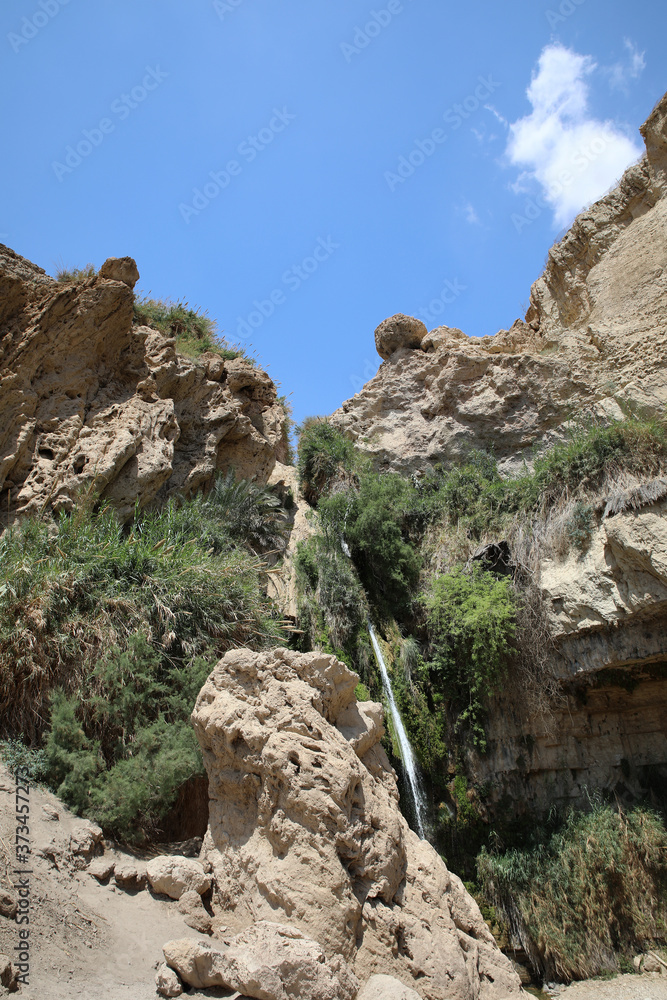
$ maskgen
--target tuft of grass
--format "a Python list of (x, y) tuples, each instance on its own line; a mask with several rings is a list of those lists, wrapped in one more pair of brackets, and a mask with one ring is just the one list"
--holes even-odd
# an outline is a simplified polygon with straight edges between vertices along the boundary
[(56, 272), (56, 280), (61, 283), (68, 284), (78, 283), (96, 276), (96, 268), (91, 262), (83, 268), (68, 268), (64, 266), (58, 268)]
[(506, 919), (515, 939), (526, 951), (535, 969), (547, 980), (566, 981), (618, 971), (622, 960), (644, 950), (647, 942), (664, 939), (667, 928), (667, 831), (661, 816), (641, 806), (627, 812), (595, 801), (589, 814), (572, 812), (557, 832), (530, 848), (492, 855), (483, 850), (478, 859), (478, 875), (486, 895)]
[(173, 302), (146, 297), (135, 300), (134, 311), (134, 322), (140, 325), (146, 325), (159, 330), (166, 335), (175, 338), (178, 351), (187, 357), (196, 358), (207, 352), (212, 352), (227, 360), (241, 358), (255, 365), (255, 360), (247, 354), (243, 347), (217, 335), (215, 321), (199, 310), (189, 308), (189, 304), (183, 301)]

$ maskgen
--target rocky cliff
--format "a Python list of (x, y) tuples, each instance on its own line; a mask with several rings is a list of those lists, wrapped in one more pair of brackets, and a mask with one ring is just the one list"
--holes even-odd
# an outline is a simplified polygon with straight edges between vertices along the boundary
[(667, 94), (640, 129), (646, 144), (646, 156), (627, 171), (616, 189), (578, 216), (568, 234), (549, 251), (545, 272), (533, 285), (527, 317), (493, 336), (474, 339), (446, 325), (429, 332), (417, 321), (399, 315), (378, 328), (376, 343), (383, 362), (376, 376), (332, 416), (333, 421), (383, 468), (410, 471), (459, 456), (471, 448), (493, 449), (503, 467), (517, 467), (525, 459), (530, 460), (533, 444), (543, 445), (557, 436), (564, 423), (586, 410), (604, 416), (662, 412), (667, 400), (664, 360), (667, 338)]
[[(496, 453), (501, 471), (510, 474), (565, 431), (569, 421), (588, 413), (603, 418), (662, 416), (667, 402), (667, 94), (641, 128), (647, 155), (626, 172), (617, 188), (578, 216), (568, 234), (550, 250), (545, 271), (533, 286), (526, 318), (492, 337), (475, 339), (446, 326), (428, 332), (419, 322), (398, 314), (376, 330), (376, 345), (383, 362), (377, 375), (331, 418), (382, 469), (411, 472), (480, 448)], [(487, 755), (470, 755), (470, 773), (489, 790), (489, 812), (544, 814), (554, 805), (586, 804), (590, 789), (602, 789), (627, 803), (650, 794), (667, 802), (667, 577), (665, 480), (646, 474), (587, 499), (595, 510), (589, 544), (562, 552), (536, 541), (531, 584), (539, 592), (551, 635), (550, 654), (543, 656), (551, 677), (548, 695), (530, 700), (513, 687), (495, 699), (489, 710)]]
[(266, 482), (277, 459), (285, 459), (284, 414), (270, 377), (242, 357), (227, 361), (210, 352), (193, 361), (177, 353), (174, 340), (149, 327), (133, 325), (133, 286), (140, 275), (131, 258), (106, 261), (98, 275), (72, 284), (60, 284), (36, 266), (0, 244), (0, 488), (4, 518), (45, 508), (70, 509), (78, 491), (91, 486), (126, 517), (135, 509), (178, 493), (189, 493), (210, 482), (215, 472), (234, 467), (239, 476)]
[(373, 974), (391, 974), (429, 1000), (489, 1000), (517, 994), (520, 983), (508, 960), (499, 952), (475, 902), (430, 845), (411, 832), (399, 810), (395, 775), (379, 742), (384, 732), (381, 705), (355, 700), (356, 675), (332, 656), (276, 649), (265, 654), (233, 649), (219, 662), (200, 694), (192, 717), (210, 779), (210, 820), (202, 854), (214, 874), (214, 907), (234, 933), (261, 921), (280, 921), (316, 940), (328, 958), (343, 957), (363, 984)]

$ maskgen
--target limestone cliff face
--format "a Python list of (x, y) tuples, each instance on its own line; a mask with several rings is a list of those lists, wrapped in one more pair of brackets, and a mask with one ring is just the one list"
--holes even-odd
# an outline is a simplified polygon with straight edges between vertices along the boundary
[(379, 742), (384, 732), (381, 705), (356, 702), (354, 691), (359, 678), (333, 656), (276, 649), (265, 654), (233, 649), (219, 662), (200, 694), (192, 717), (210, 779), (210, 821), (202, 852), (215, 878), (213, 906), (234, 933), (264, 919), (289, 924), (319, 943), (328, 958), (343, 956), (362, 983), (374, 974), (389, 974), (414, 987), (424, 1000), (497, 1000), (519, 993), (519, 978), (495, 944), (475, 902), (429, 844), (410, 831), (399, 810), (395, 775)]
[(533, 286), (526, 321), (517, 320), (511, 329), (486, 338), (470, 338), (457, 329), (441, 327), (420, 338), (406, 338), (383, 323), (380, 354), (385, 359), (376, 376), (334, 414), (332, 420), (383, 467), (406, 471), (422, 468), (435, 461), (453, 458), (472, 448), (493, 447), (502, 467), (520, 464), (535, 443), (548, 443), (564, 422), (586, 410), (617, 417), (624, 412), (651, 413), (662, 410), (667, 402), (664, 360), (667, 343), (667, 94), (640, 130), (646, 142), (646, 157), (626, 172), (618, 188), (578, 216), (569, 233), (549, 251), (545, 272)]
[[(379, 326), (376, 341), (384, 361), (374, 379), (332, 416), (333, 421), (383, 468), (409, 472), (478, 448), (492, 448), (507, 472), (563, 432), (565, 422), (587, 411), (609, 417), (664, 414), (667, 397), (667, 94), (641, 128), (647, 155), (627, 171), (616, 189), (578, 216), (569, 232), (550, 250), (545, 271), (533, 286), (526, 319), (492, 337), (476, 339), (444, 326), (416, 339), (402, 315)], [(545, 814), (553, 804), (586, 804), (589, 789), (602, 788), (626, 802), (652, 793), (667, 801), (667, 496), (667, 481), (628, 483), (627, 496), (601, 497), (589, 546), (562, 556), (544, 549), (533, 577), (550, 622), (553, 647), (548, 659), (553, 678), (550, 696), (531, 700), (513, 689), (498, 697), (489, 708), (488, 754), (470, 757), (470, 772), (489, 790), (488, 809)]]
[(507, 692), (494, 701), (489, 717), (489, 753), (472, 764), (478, 780), (490, 786), (493, 810), (505, 794), (511, 796), (516, 812), (546, 813), (551, 806), (586, 805), (589, 792), (601, 788), (626, 804), (653, 795), (663, 803), (667, 798), (667, 542), (667, 482), (655, 480), (642, 490), (649, 498), (641, 505), (602, 518), (585, 552), (571, 550), (565, 558), (544, 558), (539, 567), (539, 584), (550, 621), (554, 650), (549, 663), (558, 683), (557, 694), (537, 712), (528, 700)]
[(148, 327), (133, 327), (133, 285), (139, 275), (132, 260), (106, 262), (97, 276), (75, 284), (61, 285), (36, 266), (0, 244), (0, 486), (3, 515), (35, 511), (49, 505), (57, 509), (69, 509), (78, 490), (92, 485), (127, 517), (138, 501), (141, 506), (208, 484), (216, 471), (234, 467), (238, 475), (266, 482), (277, 459), (284, 458), (283, 434), (284, 414), (270, 377), (243, 359), (224, 361), (212, 353), (192, 362), (177, 353), (174, 340)]

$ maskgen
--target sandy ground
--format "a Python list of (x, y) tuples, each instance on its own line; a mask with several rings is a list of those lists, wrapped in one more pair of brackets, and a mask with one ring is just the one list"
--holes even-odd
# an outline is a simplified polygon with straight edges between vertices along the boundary
[[(112, 882), (105, 886), (84, 871), (58, 871), (51, 862), (34, 853), (60, 833), (68, 833), (80, 822), (50, 793), (33, 788), (30, 793), (30, 924), (30, 983), (14, 995), (23, 1000), (156, 1000), (155, 972), (162, 959), (162, 945), (170, 939), (187, 937), (203, 938), (186, 925), (173, 902), (145, 891), (130, 894), (115, 887)], [(14, 869), (15, 813), (15, 783), (5, 768), (0, 764), (0, 886), (9, 890)], [(18, 925), (0, 915), (0, 953), (11, 955), (18, 942)], [(238, 997), (221, 989), (188, 993), (188, 997)], [(47, 819), (41, 807), (48, 804), (60, 814), (57, 821)]]
[(607, 980), (591, 980), (575, 983), (561, 989), (556, 1000), (667, 1000), (667, 976), (656, 973), (649, 973), (640, 975), (623, 975)]

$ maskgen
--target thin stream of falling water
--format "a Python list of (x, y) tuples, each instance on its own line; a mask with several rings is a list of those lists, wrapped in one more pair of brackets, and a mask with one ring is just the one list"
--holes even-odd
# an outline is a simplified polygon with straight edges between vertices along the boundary
[(412, 796), (418, 832), (421, 838), (425, 840), (425, 826), (426, 806), (425, 797), (420, 785), (412, 749), (399, 712), (395, 700), (389, 676), (382, 653), (373, 627), (369, 620), (368, 629), (378, 665), (380, 669), (384, 689), (389, 703), (394, 729), (399, 745), (403, 764)]

